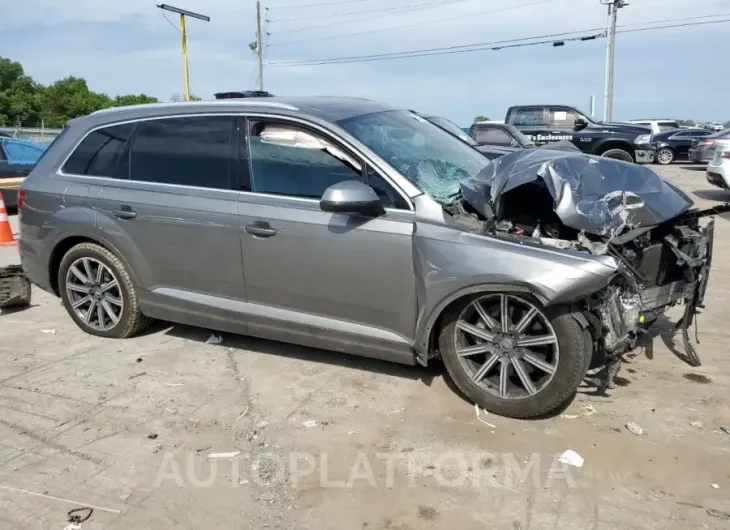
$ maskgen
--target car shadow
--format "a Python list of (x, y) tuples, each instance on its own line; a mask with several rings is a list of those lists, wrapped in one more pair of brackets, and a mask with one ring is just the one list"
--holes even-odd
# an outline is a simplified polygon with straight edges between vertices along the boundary
[(689, 171), (697, 171), (695, 172), (705, 171), (706, 167), (706, 165), (700, 164), (696, 164), (698, 165), (681, 166), (681, 169)]
[(698, 190), (693, 190), (693, 194), (702, 199), (716, 201), (725, 203), (730, 201), (730, 191), (726, 190), (709, 190), (702, 189)]
[(166, 335), (202, 343), (206, 343), (213, 334), (222, 338), (221, 346), (227, 348), (233, 348), (241, 350), (249, 350), (264, 354), (344, 367), (357, 370), (377, 373), (414, 380), (420, 380), (427, 386), (431, 386), (435, 378), (441, 376), (445, 371), (440, 363), (433, 363), (428, 367), (423, 367), (419, 365), (406, 365), (388, 361), (329, 351), (270, 340), (194, 327), (162, 322), (154, 322), (145, 333), (154, 333), (163, 331)]

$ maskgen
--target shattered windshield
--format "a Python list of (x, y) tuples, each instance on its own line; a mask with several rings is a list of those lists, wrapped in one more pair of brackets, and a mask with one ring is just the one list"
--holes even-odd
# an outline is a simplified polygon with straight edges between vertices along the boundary
[(447, 119), (440, 117), (427, 117), (428, 120), (433, 123), (470, 145), (475, 146), (477, 145), (477, 142), (470, 136), (455, 124)]
[(422, 190), (440, 203), (445, 204), (451, 203), (460, 196), (460, 182), (477, 176), (491, 161), (471, 147), (449, 133), (425, 119), (409, 111), (403, 110), (395, 110), (352, 117), (338, 122), (345, 130), (371, 149)]

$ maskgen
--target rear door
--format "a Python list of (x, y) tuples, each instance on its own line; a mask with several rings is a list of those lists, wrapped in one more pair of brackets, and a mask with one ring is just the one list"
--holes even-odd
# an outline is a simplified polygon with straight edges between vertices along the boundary
[(676, 156), (680, 157), (684, 157), (688, 156), (689, 150), (692, 144), (693, 140), (697, 138), (698, 136), (697, 132), (693, 131), (680, 131), (671, 136), (670, 141), (674, 148)]
[(97, 199), (98, 227), (128, 261), (135, 272), (146, 302), (154, 313), (162, 308), (184, 322), (196, 314), (226, 323), (241, 320), (245, 294), (236, 208), (238, 194), (232, 181), (232, 154), (237, 133), (234, 116), (216, 115), (195, 115), (191, 116), (151, 119), (139, 122), (135, 133), (116, 163), (115, 174), (121, 178), (108, 180)]

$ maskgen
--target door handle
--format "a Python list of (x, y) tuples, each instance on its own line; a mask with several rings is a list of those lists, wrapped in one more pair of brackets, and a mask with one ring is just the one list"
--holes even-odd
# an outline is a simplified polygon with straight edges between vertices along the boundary
[(263, 237), (270, 237), (276, 235), (278, 231), (270, 226), (268, 223), (258, 221), (251, 225), (246, 225), (244, 228), (246, 232), (254, 236)]
[(122, 205), (117, 209), (112, 210), (113, 215), (114, 215), (120, 219), (133, 219), (137, 217), (137, 213), (132, 210), (130, 206), (126, 205)]

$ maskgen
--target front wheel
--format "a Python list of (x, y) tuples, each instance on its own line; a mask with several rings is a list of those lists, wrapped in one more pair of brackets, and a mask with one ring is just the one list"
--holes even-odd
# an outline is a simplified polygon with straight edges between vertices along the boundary
[(675, 158), (675, 154), (671, 149), (667, 148), (661, 148), (656, 152), (655, 159), (658, 164), (663, 165), (668, 165), (672, 163)]
[(569, 310), (555, 307), (542, 307), (536, 300), (516, 294), (490, 293), (466, 301), (446, 316), (446, 323), (439, 337), (439, 344), (444, 364), (457, 387), (471, 400), (487, 411), (513, 418), (530, 418), (550, 413), (565, 404), (576, 391), (587, 371), (591, 361), (592, 345), (590, 334), (583, 329)]
[(622, 149), (611, 149), (602, 153), (600, 156), (613, 159), (620, 160), (627, 162), (633, 162), (634, 160), (630, 153)]
[(150, 322), (140, 311), (137, 296), (129, 274), (124, 265), (113, 253), (98, 244), (90, 243), (81, 243), (71, 248), (62, 259), (58, 274), (58, 284), (63, 304), (70, 316), (83, 331), (93, 335), (111, 338), (128, 338), (138, 333)]

